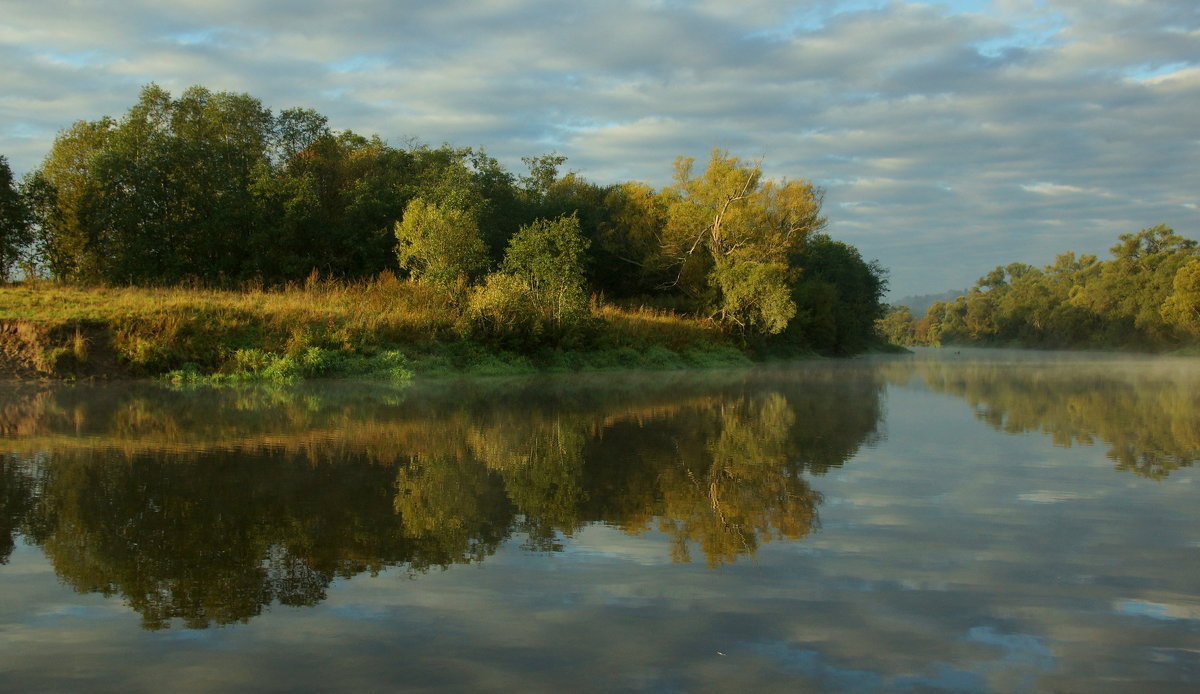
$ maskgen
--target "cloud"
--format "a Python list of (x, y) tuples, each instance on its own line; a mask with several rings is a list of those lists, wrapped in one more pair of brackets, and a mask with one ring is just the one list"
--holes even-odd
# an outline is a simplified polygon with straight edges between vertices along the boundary
[(251, 93), (273, 109), (309, 106), (329, 116), (333, 126), (400, 140), (479, 145), (516, 170), (522, 156), (557, 150), (569, 157), (568, 167), (597, 182), (636, 179), (665, 185), (676, 154), (702, 158), (714, 146), (748, 158), (763, 155), (770, 175), (813, 180), (826, 188), (831, 232), (891, 268), (895, 296), (966, 285), (990, 266), (1015, 261), (1044, 264), (1062, 250), (1102, 253), (1118, 234), (1164, 222), (1194, 238), (1200, 219), (1194, 192), (1199, 189), (1200, 13), (1192, 0), (1074, 0), (919, 3), (756, 0), (744, 3), (625, 0), (601, 4), (519, 0), (399, 3), (364, 0), (333, 6), (314, 2), (106, 2), (78, 4), (13, 0), (0, 24), (0, 59), (14, 68), (0, 77), (0, 150), (19, 172), (35, 167), (58, 130), (77, 120), (124, 113), (143, 84), (153, 80), (176, 93), (192, 84)]

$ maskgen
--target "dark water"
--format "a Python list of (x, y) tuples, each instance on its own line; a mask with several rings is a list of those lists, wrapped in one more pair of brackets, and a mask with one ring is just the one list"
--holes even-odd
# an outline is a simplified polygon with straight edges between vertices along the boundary
[(404, 390), (349, 382), (242, 391), (173, 391), (149, 385), (96, 386), (0, 385), (0, 691), (45, 691), (637, 691), (1192, 692), (1200, 688), (1200, 502), (1194, 461), (1200, 457), (1200, 361), (933, 350), (913, 356), (703, 374), (624, 374), (417, 385)]

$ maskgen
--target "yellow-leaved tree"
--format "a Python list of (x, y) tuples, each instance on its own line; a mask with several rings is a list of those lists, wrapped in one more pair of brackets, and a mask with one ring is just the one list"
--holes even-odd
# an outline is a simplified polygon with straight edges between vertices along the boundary
[(799, 273), (793, 261), (808, 237), (826, 224), (820, 214), (822, 191), (806, 181), (763, 180), (760, 162), (746, 163), (720, 150), (713, 150), (709, 164), (701, 175), (695, 175), (693, 158), (678, 157), (674, 169), (674, 184), (662, 192), (667, 208), (667, 222), (662, 234), (662, 251), (675, 267), (675, 284), (695, 299), (719, 321), (748, 333), (780, 334), (797, 311), (790, 293)]

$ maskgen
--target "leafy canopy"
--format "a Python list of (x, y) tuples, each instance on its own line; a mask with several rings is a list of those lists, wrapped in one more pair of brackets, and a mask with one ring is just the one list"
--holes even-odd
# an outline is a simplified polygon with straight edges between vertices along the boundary
[(448, 286), (458, 280), (469, 281), (483, 273), (488, 263), (487, 248), (480, 235), (476, 221), (468, 211), (415, 198), (406, 207), (402, 221), (396, 223), (395, 232), (398, 243), (397, 250), (399, 265), (415, 279)]

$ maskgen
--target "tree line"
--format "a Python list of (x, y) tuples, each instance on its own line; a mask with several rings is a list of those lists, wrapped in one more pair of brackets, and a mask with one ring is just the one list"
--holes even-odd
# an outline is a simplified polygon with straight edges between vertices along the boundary
[(1161, 349), (1194, 344), (1200, 337), (1200, 251), (1196, 241), (1179, 235), (1167, 226), (1161, 225), (1120, 236), (1109, 261), (1069, 252), (1057, 256), (1055, 263), (1040, 269), (1020, 262), (1000, 266), (983, 276), (966, 294), (951, 301), (934, 302), (923, 317), (914, 316), (906, 306), (894, 307), (878, 325), (881, 334), (893, 343), (915, 345), (975, 344), (1057, 348), (1110, 348)]
[(401, 147), (330, 126), (326, 117), (310, 109), (294, 108), (274, 113), (252, 96), (191, 87), (177, 98), (151, 83), (125, 115), (78, 122), (61, 132), (40, 167), (17, 183), (4, 159), (0, 165), (0, 272), (82, 283), (161, 285), (195, 282), (208, 286), (297, 283), (313, 273), (350, 281), (391, 272), (459, 295), (484, 333), (500, 342), (537, 335), (557, 342), (586, 331), (589, 297), (667, 308), (711, 319), (734, 333), (832, 352), (855, 352), (873, 341), (873, 320), (882, 316), (886, 273), (854, 248), (823, 233), (822, 191), (805, 180), (768, 180), (757, 163), (716, 151), (701, 171), (691, 158), (676, 158), (672, 183), (657, 190), (639, 181), (600, 185), (561, 170), (566, 158), (554, 153), (523, 158), (529, 172), (516, 176), (481, 149), (408, 143)]

